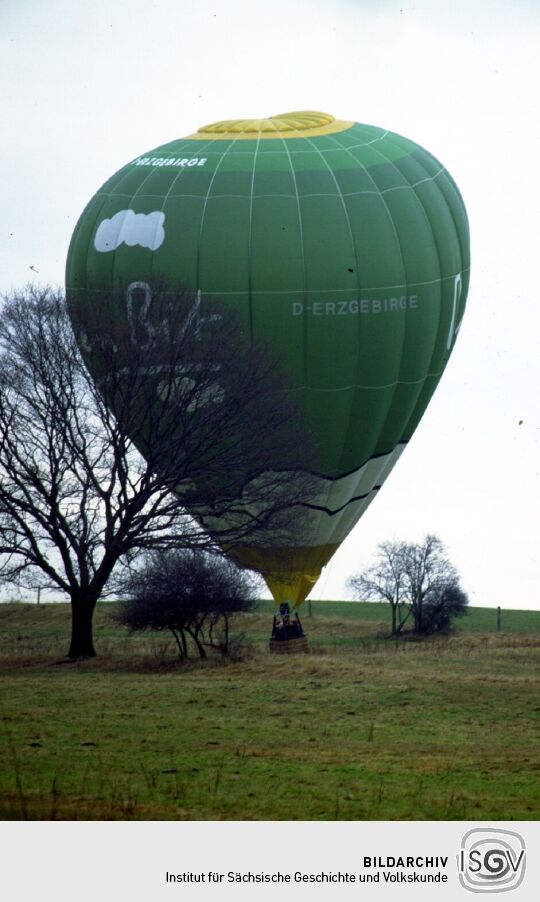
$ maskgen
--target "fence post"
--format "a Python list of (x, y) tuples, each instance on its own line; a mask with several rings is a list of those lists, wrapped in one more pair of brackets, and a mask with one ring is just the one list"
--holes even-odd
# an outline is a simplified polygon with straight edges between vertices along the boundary
[(37, 591), (37, 605), (41, 604), (40, 603), (40, 600), (41, 588), (38, 588)]
[(497, 608), (497, 631), (499, 632), (501, 629), (501, 608), (499, 605)]

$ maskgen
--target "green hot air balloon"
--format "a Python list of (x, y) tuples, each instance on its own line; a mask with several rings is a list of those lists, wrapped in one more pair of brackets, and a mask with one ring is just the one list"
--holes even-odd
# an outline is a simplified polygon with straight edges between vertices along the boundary
[(460, 193), (443, 165), (424, 149), (404, 137), (376, 127), (340, 120), (319, 112), (295, 112), (266, 119), (217, 122), (136, 158), (109, 179), (88, 204), (74, 232), (67, 262), (67, 296), (83, 310), (88, 291), (97, 286), (114, 291), (125, 285), (149, 286), (159, 281), (183, 285), (201, 300), (236, 309), (247, 333), (276, 347), (285, 363), (289, 389), (301, 404), (318, 445), (319, 473), (302, 544), (292, 548), (236, 547), (235, 557), (263, 572), (277, 602), (301, 603), (313, 586), (320, 572), (376, 495), (414, 431), (446, 366), (463, 316), (469, 281), (469, 238), (467, 216)]

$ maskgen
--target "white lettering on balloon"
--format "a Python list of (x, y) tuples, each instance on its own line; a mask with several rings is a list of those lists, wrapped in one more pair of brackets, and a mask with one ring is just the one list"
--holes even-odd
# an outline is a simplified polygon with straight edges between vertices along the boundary
[(139, 166), (168, 167), (191, 168), (196, 166), (201, 167), (207, 163), (207, 158), (201, 158), (193, 157), (189, 158), (163, 157), (155, 157), (140, 157), (133, 161), (132, 165)]
[(447, 350), (450, 350), (461, 325), (461, 321), (457, 326), (455, 325), (457, 312), (460, 298), (461, 298), (462, 288), (462, 276), (460, 272), (455, 276), (454, 283), (453, 308), (447, 342)]
[(292, 316), (300, 316), (305, 313), (315, 316), (329, 316), (333, 317), (369, 314), (379, 314), (418, 309), (418, 295), (404, 295), (399, 297), (390, 297), (366, 299), (354, 299), (346, 301), (317, 301), (307, 304), (296, 302), (292, 302)]

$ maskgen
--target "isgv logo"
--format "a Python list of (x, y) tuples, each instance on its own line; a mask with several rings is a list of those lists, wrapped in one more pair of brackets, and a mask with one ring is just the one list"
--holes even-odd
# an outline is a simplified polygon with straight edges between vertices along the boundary
[(468, 891), (480, 893), (499, 893), (512, 890), (518, 887), (524, 879), (526, 863), (526, 849), (524, 839), (516, 832), (502, 829), (476, 828), (467, 832), (462, 839), (460, 851), (457, 857), (459, 877), (462, 887)]

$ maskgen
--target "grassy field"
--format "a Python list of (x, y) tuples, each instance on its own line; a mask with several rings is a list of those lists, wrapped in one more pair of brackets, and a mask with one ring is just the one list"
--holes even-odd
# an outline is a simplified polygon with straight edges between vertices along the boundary
[(421, 642), (387, 640), (389, 610), (383, 605), (330, 602), (313, 604), (314, 617), (304, 616), (312, 654), (287, 658), (270, 656), (267, 650), (271, 605), (262, 602), (256, 614), (244, 615), (238, 625), (246, 635), (251, 657), (235, 663), (179, 666), (173, 658), (173, 644), (164, 636), (130, 636), (111, 621), (109, 604), (101, 604), (96, 615), (97, 659), (69, 665), (64, 660), (69, 632), (69, 611), (66, 605), (0, 605), (0, 667), (2, 724), (0, 731), (0, 816), (4, 819), (349, 819), (538, 819), (540, 812), (540, 612), (502, 611), (503, 631), (495, 633), (495, 610), (473, 609), (454, 636)]

